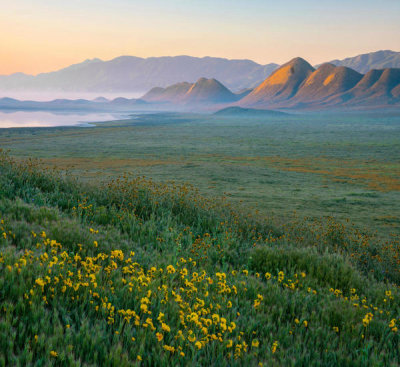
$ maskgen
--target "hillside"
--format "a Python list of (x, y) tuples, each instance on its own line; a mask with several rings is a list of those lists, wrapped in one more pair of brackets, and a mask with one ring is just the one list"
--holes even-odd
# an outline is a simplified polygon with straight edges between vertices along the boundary
[(184, 95), (188, 92), (192, 85), (192, 83), (182, 82), (169, 86), (165, 88), (159, 87), (154, 87), (142, 97), (143, 100), (151, 102), (175, 102), (182, 99)]
[(357, 72), (365, 74), (366, 73), (373, 69), (400, 68), (400, 52), (397, 52), (389, 50), (383, 50), (379, 51), (363, 54), (353, 57), (346, 58), (342, 60), (333, 60), (328, 62), (337, 66), (343, 66), (351, 68), (357, 71)]
[(165, 87), (185, 80), (192, 83), (202, 77), (218, 79), (229, 88), (236, 90), (251, 87), (267, 77), (278, 65), (274, 64), (261, 65), (249, 60), (233, 60), (209, 57), (199, 58), (187, 56), (141, 58), (132, 56), (123, 56), (107, 61), (97, 59), (87, 60), (81, 63), (73, 65), (57, 71), (39, 74), (35, 76), (19, 73), (7, 76), (0, 76), (0, 91), (17, 90), (87, 92), (143, 92), (157, 86)]
[(331, 64), (324, 64), (316, 70), (303, 82), (298, 91), (293, 97), (294, 103), (313, 102), (320, 102), (329, 97), (343, 92), (348, 90), (355, 86), (362, 78), (363, 76), (350, 68), (344, 67), (336, 67)]
[(400, 97), (397, 92), (397, 89), (400, 85), (400, 69), (385, 69), (383, 70), (372, 70), (363, 76), (363, 78), (353, 88), (329, 101), (330, 104), (341, 104), (345, 106), (353, 106), (357, 105), (362, 106), (387, 105), (400, 104)]
[[(144, 178), (123, 178), (98, 186), (85, 186), (56, 172), (42, 169), (32, 160), (19, 164), (2, 153), (0, 162), (1, 251), (0, 255), (1, 333), (0, 356), (3, 365), (41, 364), (46, 365), (107, 365), (112, 366), (145, 365), (187, 365), (208, 366), (216, 361), (222, 366), (257, 365), (286, 365), (294, 362), (303, 365), (362, 366), (366, 364), (377, 366), (397, 365), (399, 352), (398, 313), (400, 294), (398, 287), (378, 280), (381, 272), (365, 272), (377, 256), (394, 281), (400, 280), (391, 262), (393, 253), (377, 247), (361, 236), (354, 243), (339, 226), (338, 233), (323, 229), (319, 234), (292, 227), (278, 228), (234, 210), (221, 200), (204, 198), (188, 186), (156, 184)], [(360, 250), (366, 255), (359, 260), (349, 254)]]
[(153, 102), (157, 102), (177, 104), (195, 105), (202, 104), (208, 104), (227, 103), (236, 101), (241, 98), (242, 94), (238, 95), (233, 93), (217, 80), (212, 79), (201, 78), (194, 83), (180, 83), (164, 88), (157, 87), (152, 89), (141, 98), (146, 101)]
[(194, 83), (183, 97), (182, 100), (186, 103), (223, 103), (235, 101), (239, 98), (236, 95), (226, 88), (225, 86), (215, 79), (200, 78), (196, 83)]
[(282, 66), (275, 71), (250, 93), (241, 100), (239, 105), (250, 106), (264, 105), (267, 106), (274, 103), (286, 101), (296, 94), (299, 87), (303, 82), (314, 70), (310, 64), (303, 59), (299, 58), (295, 58)]

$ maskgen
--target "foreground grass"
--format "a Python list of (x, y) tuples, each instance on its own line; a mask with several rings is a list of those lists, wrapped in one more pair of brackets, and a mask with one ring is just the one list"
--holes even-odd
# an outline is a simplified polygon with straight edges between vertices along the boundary
[(0, 160), (0, 211), (1, 215), (0, 268), (0, 365), (7, 365), (117, 366), (132, 365), (266, 365), (396, 366), (400, 358), (399, 340), (400, 302), (399, 247), (394, 243), (384, 246), (331, 220), (324, 223), (296, 223), (289, 226), (280, 226), (237, 213), (222, 200), (208, 200), (190, 187), (175, 184), (161, 185), (140, 177), (121, 177), (102, 186), (83, 185), (59, 173), (41, 169), (34, 160), (18, 164), (3, 153)]

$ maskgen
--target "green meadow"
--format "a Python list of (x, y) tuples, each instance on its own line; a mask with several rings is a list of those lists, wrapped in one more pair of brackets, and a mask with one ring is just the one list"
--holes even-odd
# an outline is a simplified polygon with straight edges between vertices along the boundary
[(82, 180), (98, 181), (127, 172), (137, 176), (144, 175), (158, 182), (173, 181), (192, 184), (207, 196), (226, 196), (229, 201), (238, 203), (242, 206), (259, 210), (261, 215), (270, 216), (285, 220), (290, 216), (318, 218), (331, 216), (340, 221), (350, 221), (363, 230), (376, 231), (379, 236), (388, 238), (392, 232), (400, 235), (400, 116), (395, 113), (309, 114), (245, 119), (171, 113), (142, 115), (132, 120), (100, 124), (91, 128), (57, 128), (9, 129), (0, 131), (0, 147), (11, 152), (12, 156), (40, 158), (46, 166), (65, 169)]
[(139, 115), (129, 120), (99, 123), (92, 127), (0, 129), (0, 362), (0, 366), (322, 366), (398, 366), (400, 358), (400, 114), (378, 113), (327, 113), (251, 118), (169, 113)]

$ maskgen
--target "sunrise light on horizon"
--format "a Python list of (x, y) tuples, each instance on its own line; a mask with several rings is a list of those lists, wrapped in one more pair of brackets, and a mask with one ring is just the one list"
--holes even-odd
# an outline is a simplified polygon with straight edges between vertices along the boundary
[(257, 0), (250, 2), (241, 0), (233, 1), (150, 1), (146, 2), (119, 0), (113, 2), (88, 0), (82, 1), (36, 1), (34, 6), (28, 0), (17, 0), (3, 5), (0, 15), (0, 75), (18, 72), (33, 74), (55, 70), (93, 57), (108, 60), (123, 55), (132, 55), (141, 57), (187, 55), (200, 57), (209, 56), (237, 59), (250, 59), (262, 64), (284, 62), (299, 55), (314, 64), (382, 49), (400, 50), (400, 2), (388, 0), (382, 1), (354, 1), (350, 3), (343, 0), (329, 3), (313, 0), (300, 2), (291, 0), (284, 3)]

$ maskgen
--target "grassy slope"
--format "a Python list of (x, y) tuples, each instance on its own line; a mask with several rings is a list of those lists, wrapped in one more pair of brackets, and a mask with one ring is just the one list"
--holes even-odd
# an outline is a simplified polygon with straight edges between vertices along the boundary
[[(151, 365), (330, 365), (334, 366), (397, 365), (400, 356), (398, 327), (400, 307), (398, 248), (379, 248), (371, 239), (352, 233), (333, 221), (321, 227), (299, 223), (290, 227), (278, 227), (235, 212), (223, 201), (205, 199), (192, 188), (174, 184), (160, 185), (142, 178), (122, 177), (101, 187), (84, 185), (28, 162), (19, 165), (3, 154), (0, 161), (0, 211), (2, 221), (0, 271), (0, 365), (106, 365), (121, 366), (134, 364)], [(392, 284), (382, 281), (385, 276)]]

